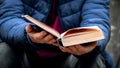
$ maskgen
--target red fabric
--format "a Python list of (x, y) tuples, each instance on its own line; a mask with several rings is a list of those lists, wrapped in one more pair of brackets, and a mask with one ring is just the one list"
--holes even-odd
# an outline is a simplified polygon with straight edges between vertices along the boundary
[[(56, 8), (57, 3), (56, 0), (53, 0), (53, 3), (50, 14), (49, 15), (47, 21), (46, 19), (46, 24), (50, 26), (56, 30), (60, 33), (62, 33), (63, 32), (59, 19), (57, 15), (57, 6)], [(44, 50), (38, 50), (37, 53), (40, 57), (47, 58), (45, 57), (49, 58), (47, 57), (52, 58), (53, 58), (61, 54), (61, 52), (56, 52)]]
[(53, 26), (52, 24), (52, 28), (53, 28), (59, 32), (60, 33), (62, 33), (63, 32), (60, 21), (59, 20), (58, 15), (55, 20)]

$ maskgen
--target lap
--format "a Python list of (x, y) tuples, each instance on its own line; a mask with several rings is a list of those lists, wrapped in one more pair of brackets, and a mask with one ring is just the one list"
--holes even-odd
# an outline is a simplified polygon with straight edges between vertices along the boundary
[[(21, 68), (21, 61), (22, 57), (21, 54), (17, 54), (17, 52), (16, 52), (12, 49), (9, 47), (9, 45), (3, 42), (4, 43), (0, 43), (0, 68)], [(74, 55), (70, 55), (66, 60), (64, 63), (62, 68), (106, 68), (105, 65), (103, 57), (100, 55), (99, 55), (95, 57), (94, 56), (94, 60), (84, 60), (80, 58), (75, 57)], [(23, 64), (26, 64), (26, 65), (23, 66), (26, 68), (30, 67), (28, 66), (27, 65), (28, 64), (25, 63)]]
[(9, 45), (3, 42), (1, 43), (0, 44), (0, 68), (20, 68), (21, 64), (20, 62), (20, 58), (18, 54), (17, 56), (17, 54), (14, 50), (9, 47)]
[(90, 59), (77, 58), (76, 56), (72, 55), (70, 55), (67, 60), (66, 60), (64, 65), (63, 68), (106, 68), (104, 59), (103, 58), (101, 55), (99, 55)]

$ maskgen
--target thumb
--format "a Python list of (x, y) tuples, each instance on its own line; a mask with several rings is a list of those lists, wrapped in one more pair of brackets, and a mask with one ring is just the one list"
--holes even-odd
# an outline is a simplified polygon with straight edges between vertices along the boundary
[(31, 25), (27, 25), (26, 28), (26, 32), (29, 33), (33, 31), (33, 29)]

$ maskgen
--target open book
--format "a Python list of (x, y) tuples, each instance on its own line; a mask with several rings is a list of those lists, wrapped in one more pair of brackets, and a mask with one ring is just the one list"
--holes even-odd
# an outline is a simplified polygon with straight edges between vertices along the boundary
[(33, 18), (28, 15), (24, 15), (23, 17), (29, 21), (35, 24), (42, 29), (48, 32), (58, 38), (57, 39), (57, 40), (60, 45), (65, 46), (70, 46), (74, 45), (87, 43), (100, 40), (103, 39), (104, 39), (104, 37), (103, 33), (99, 27), (95, 26), (86, 27), (82, 27), (72, 28), (66, 31), (61, 34), (58, 33), (60, 32), (58, 32), (49, 26)]

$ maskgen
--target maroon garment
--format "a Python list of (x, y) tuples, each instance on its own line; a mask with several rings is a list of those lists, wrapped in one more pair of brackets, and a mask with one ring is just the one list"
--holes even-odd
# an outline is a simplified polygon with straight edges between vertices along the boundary
[(51, 11), (46, 22), (46, 24), (50, 26), (56, 30), (60, 33), (64, 32), (63, 31), (61, 25), (61, 24), (57, 15), (57, 0), (53, 0), (53, 2), (52, 6)]
[[(50, 14), (49, 15), (47, 21), (46, 19), (46, 24), (50, 26), (56, 30), (60, 33), (64, 32), (62, 30), (62, 29), (59, 19), (57, 15), (57, 4), (56, 0), (53, 0), (53, 2)], [(53, 58), (57, 56), (61, 55), (62, 52), (53, 51), (49, 51), (44, 49), (45, 50), (38, 50), (37, 53), (40, 57), (47, 58)], [(51, 45), (50, 44), (50, 46), (51, 46)]]

